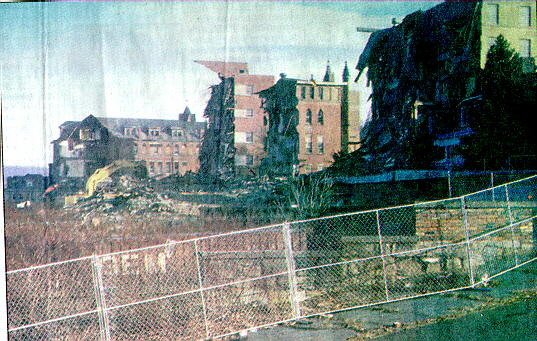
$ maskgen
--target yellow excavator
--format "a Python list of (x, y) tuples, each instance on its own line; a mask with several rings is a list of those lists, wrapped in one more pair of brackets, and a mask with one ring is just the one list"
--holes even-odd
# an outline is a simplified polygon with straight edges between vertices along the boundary
[(104, 167), (98, 169), (90, 176), (86, 182), (85, 191), (84, 193), (74, 195), (66, 196), (64, 204), (66, 206), (70, 206), (74, 205), (81, 199), (89, 198), (93, 196), (95, 192), (98, 183), (99, 183), (114, 173), (120, 170), (139, 167), (145, 171), (145, 166), (139, 163), (131, 161), (123, 160), (117, 160)]

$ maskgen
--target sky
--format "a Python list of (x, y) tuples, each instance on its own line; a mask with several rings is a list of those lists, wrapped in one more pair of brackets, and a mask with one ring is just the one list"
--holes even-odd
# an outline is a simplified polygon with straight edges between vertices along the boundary
[[(425, 10), (439, 3), (426, 1), (289, 1), (282, 2), (242, 1), (93, 2), (0, 3), (0, 93), (2, 101), (2, 131), (3, 165), (8, 166), (31, 166), (47, 168), (52, 159), (51, 141), (59, 137), (59, 125), (66, 121), (78, 121), (91, 114), (95, 116), (174, 119), (187, 106), (203, 121), (203, 112), (210, 94), (209, 85), (218, 83), (218, 76), (193, 60), (211, 60), (248, 62), (250, 74), (274, 75), (277, 80), (282, 72), (289, 77), (307, 79), (311, 76), (322, 79), (328, 61), (338, 80), (347, 60), (353, 80), (358, 73), (354, 68), (370, 34), (355, 31), (357, 26), (381, 28), (389, 27), (394, 16), (400, 21), (406, 15), (418, 10)], [(362, 92), (363, 119), (367, 117), (367, 92), (362, 78), (354, 87)]]

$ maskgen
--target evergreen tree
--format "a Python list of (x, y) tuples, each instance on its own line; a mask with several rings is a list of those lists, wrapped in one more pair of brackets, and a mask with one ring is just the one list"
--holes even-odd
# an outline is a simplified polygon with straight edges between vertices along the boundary
[(535, 155), (535, 138), (531, 128), (532, 116), (535, 109), (535, 75), (523, 73), (523, 60), (510, 46), (501, 34), (487, 53), (487, 60), (480, 80), (483, 99), (482, 108), (472, 122), (472, 127), (476, 134), (465, 142), (465, 154), (469, 168), (500, 169), (510, 168), (512, 157), (523, 155)]

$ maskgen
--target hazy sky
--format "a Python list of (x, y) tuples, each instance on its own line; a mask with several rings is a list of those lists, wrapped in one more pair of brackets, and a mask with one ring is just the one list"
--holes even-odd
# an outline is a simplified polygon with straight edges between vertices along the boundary
[(248, 62), (251, 74), (267, 74), (277, 76), (283, 72), (289, 77), (309, 78), (312, 73), (317, 80), (323, 77), (327, 59), (339, 80), (344, 62), (348, 61), (352, 79), (356, 76), (355, 66), (369, 34), (356, 32), (356, 26), (389, 27), (393, 16), (399, 19), (418, 9), (427, 9), (439, 3), (424, 1), (358, 1), (328, 2), (316, 1), (262, 2), (226, 1), (162, 2), (94, 2), (0, 3), (0, 89), (2, 98), (4, 165), (35, 166), (46, 167), (52, 158), (50, 142), (59, 136), (59, 124), (69, 120), (80, 120), (90, 114), (98, 116), (175, 119), (187, 104), (200, 120), (209, 95), (209, 86), (218, 82), (217, 76), (193, 60), (222, 60)]

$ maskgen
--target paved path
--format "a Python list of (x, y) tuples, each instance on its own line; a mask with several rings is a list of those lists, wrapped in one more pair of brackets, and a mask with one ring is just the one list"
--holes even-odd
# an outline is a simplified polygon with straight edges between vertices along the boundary
[[(360, 340), (375, 336), (377, 340), (465, 340), (537, 340), (537, 261), (494, 279), (486, 290), (469, 290), (459, 291), (337, 313), (332, 316), (306, 319), (292, 325), (278, 326), (248, 334), (248, 341), (289, 340), (311, 341)], [(521, 291), (531, 293), (530, 298), (519, 298)]]

